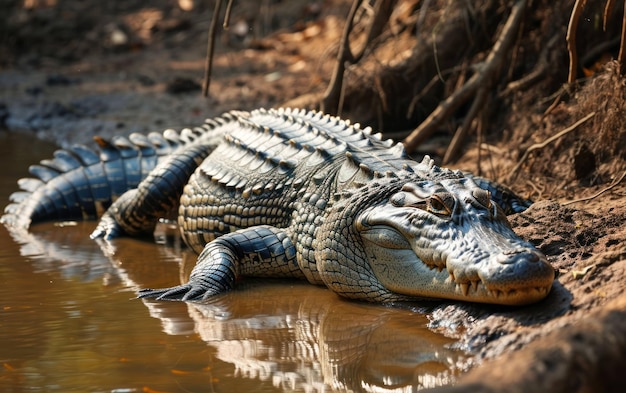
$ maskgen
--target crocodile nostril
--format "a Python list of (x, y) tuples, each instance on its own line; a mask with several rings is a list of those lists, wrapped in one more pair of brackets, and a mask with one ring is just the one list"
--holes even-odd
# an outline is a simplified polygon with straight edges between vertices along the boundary
[(530, 263), (538, 262), (542, 259), (540, 255), (535, 251), (526, 249), (513, 249), (502, 252), (498, 255), (493, 257), (498, 263), (505, 264), (513, 264), (523, 262), (532, 262)]

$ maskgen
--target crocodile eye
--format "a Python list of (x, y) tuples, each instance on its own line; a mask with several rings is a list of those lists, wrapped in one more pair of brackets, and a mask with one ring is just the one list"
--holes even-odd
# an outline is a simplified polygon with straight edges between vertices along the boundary
[(426, 200), (422, 199), (418, 196), (412, 193), (405, 192), (401, 191), (391, 196), (389, 201), (393, 206), (400, 207), (410, 207), (422, 209), (425, 209), (426, 205)]
[(493, 209), (492, 208), (491, 196), (491, 192), (487, 190), (481, 189), (477, 189), (471, 192), (473, 196), (478, 202), (489, 210)]
[(393, 206), (400, 207), (404, 206), (404, 205), (406, 198), (406, 194), (402, 192), (393, 195), (390, 199), (390, 201)]
[(440, 196), (436, 195), (432, 195), (429, 200), (428, 209), (429, 212), (439, 215), (448, 216), (451, 214), (451, 210)]

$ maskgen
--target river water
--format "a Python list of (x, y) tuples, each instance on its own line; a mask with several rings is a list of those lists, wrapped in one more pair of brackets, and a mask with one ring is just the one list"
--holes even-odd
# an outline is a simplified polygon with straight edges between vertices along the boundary
[[(392, 307), (345, 301), (324, 288), (294, 281), (245, 279), (232, 291), (203, 304), (135, 300), (135, 291), (141, 288), (177, 285), (190, 271), (196, 258), (174, 241), (165, 245), (146, 240), (120, 239), (110, 243), (93, 241), (87, 236), (95, 226), (95, 222), (49, 223), (37, 225), (28, 233), (12, 234), (0, 225), (0, 392), (291, 392), (408, 392), (449, 383), (459, 371), (456, 367), (467, 355), (454, 348), (454, 341), (427, 329), (428, 320), (415, 305)], [(0, 132), (0, 200), (4, 206), (19, 177), (27, 176), (27, 166), (51, 155), (54, 147), (29, 135)]]

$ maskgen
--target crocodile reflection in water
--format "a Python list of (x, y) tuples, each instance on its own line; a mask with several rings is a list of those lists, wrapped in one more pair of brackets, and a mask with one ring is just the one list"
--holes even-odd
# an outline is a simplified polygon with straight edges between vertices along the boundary
[[(205, 342), (217, 350), (216, 358), (234, 365), (236, 376), (272, 381), (275, 386), (297, 391), (323, 391), (330, 388), (351, 391), (403, 391), (443, 385), (452, 382), (457, 371), (456, 366), (464, 357), (463, 352), (444, 346), (453, 342), (425, 328), (426, 319), (408, 310), (361, 304), (338, 300), (314, 287), (296, 285), (306, 296), (293, 298), (288, 287), (268, 285), (263, 281), (250, 281), (243, 285), (241, 292), (226, 294), (206, 304), (191, 303), (186, 306), (195, 323), (195, 330)], [(151, 314), (159, 317), (169, 332), (183, 334), (172, 321), (168, 320), (163, 303), (146, 300), (146, 306), (160, 310)]]
[[(408, 309), (359, 303), (342, 300), (329, 291), (302, 283), (251, 280), (241, 286), (241, 290), (224, 294), (205, 304), (187, 304), (188, 318), (172, 311), (183, 305), (143, 300), (151, 316), (159, 319), (166, 333), (176, 335), (198, 334), (207, 345), (215, 349), (215, 355), (219, 360), (233, 365), (236, 377), (268, 381), (286, 391), (313, 391), (334, 389), (364, 391), (404, 391), (413, 387), (430, 387), (449, 383), (459, 371), (455, 366), (467, 356), (461, 351), (447, 348), (453, 341), (426, 329), (426, 318)], [(103, 250), (93, 247), (93, 253), (84, 250), (79, 253), (67, 246), (84, 239), (79, 234), (89, 231), (80, 226), (28, 232), (28, 238), (21, 239), (23, 253), (33, 256), (47, 254), (46, 258), (34, 260), (38, 270), (55, 270), (65, 277), (78, 277), (82, 280), (102, 280), (106, 283), (121, 283), (132, 291), (161, 277), (172, 277), (173, 260), (180, 260), (181, 254), (175, 249), (129, 239), (108, 243), (102, 242)], [(186, 275), (187, 264), (182, 262), (180, 275)], [(189, 254), (185, 261), (193, 264), (194, 256)], [(139, 252), (149, 257), (143, 260), (136, 257)], [(93, 243), (85, 239), (85, 246)]]

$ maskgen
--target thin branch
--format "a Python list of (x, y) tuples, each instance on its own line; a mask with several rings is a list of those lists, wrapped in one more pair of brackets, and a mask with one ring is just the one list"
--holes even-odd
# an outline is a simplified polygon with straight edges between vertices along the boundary
[(594, 194), (588, 197), (585, 197), (561, 203), (561, 205), (565, 206), (576, 203), (588, 201), (596, 198), (609, 191), (618, 185), (626, 176), (626, 170), (619, 178), (610, 184), (610, 185)]
[(615, 0), (607, 0), (604, 10), (603, 15), (603, 30), (605, 33), (607, 29), (608, 19), (609, 14), (612, 12), (614, 5)]
[(461, 148), (464, 140), (470, 129), (472, 122), (482, 108), (483, 110), (483, 105), (486, 99), (487, 93), (487, 89), (484, 87), (479, 89), (475, 99), (463, 122), (461, 127), (458, 129), (448, 147), (443, 159), (443, 164), (447, 164), (456, 159)]
[(381, 34), (390, 16), (395, 2), (386, 0), (377, 0), (372, 8), (372, 15), (370, 24), (367, 26), (366, 37), (358, 51), (355, 54), (350, 47), (350, 34), (354, 27), (356, 14), (363, 1), (361, 0), (355, 0), (348, 16), (341, 40), (336, 65), (331, 80), (322, 100), (321, 105), (322, 111), (332, 114), (337, 114), (341, 111), (341, 107), (343, 103), (343, 80), (346, 67), (346, 63), (355, 64), (361, 60), (365, 53), (370, 43)]
[(500, 97), (504, 97), (515, 92), (516, 91), (525, 89), (533, 84), (540, 79), (549, 68), (550, 66), (548, 59), (549, 53), (553, 51), (556, 45), (563, 37), (559, 34), (555, 34), (544, 47), (540, 54), (539, 59), (532, 71), (530, 73), (519, 79), (508, 83), (506, 87), (499, 95)]
[(233, 2), (234, 4), (234, 0), (229, 0), (226, 7), (223, 25), (224, 30), (228, 30), (230, 21), (230, 18)]
[[(622, 21), (622, 27), (620, 39), (620, 46), (618, 55), (617, 60), (620, 66), (620, 74), (623, 75), (626, 73), (626, 7), (626, 0), (625, 0), (624, 5)], [(609, 17), (614, 7), (615, 0), (607, 0), (604, 10), (603, 15), (603, 30), (606, 31)]]
[(475, 95), (478, 89), (488, 83), (490, 78), (494, 77), (506, 59), (506, 54), (511, 47), (518, 32), (518, 28), (521, 22), (526, 4), (526, 0), (518, 0), (512, 8), (511, 13), (491, 51), (484, 62), (478, 67), (478, 71), (471, 77), (465, 85), (441, 103), (403, 142), (408, 152), (414, 151), (416, 147), (433, 134), (439, 125), (450, 116), (473, 95)]
[(329, 113), (336, 113), (342, 89), (343, 81), (343, 76), (347, 61), (351, 61), (354, 57), (351, 51), (349, 43), (349, 36), (352, 29), (356, 13), (362, 1), (363, 0), (354, 0), (346, 21), (339, 48), (335, 68), (332, 75), (331, 80), (322, 100), (321, 105), (321, 111)]
[(519, 169), (529, 156), (531, 152), (543, 148), (552, 142), (577, 129), (581, 125), (590, 119), (595, 116), (596, 112), (591, 112), (586, 116), (565, 129), (554, 135), (548, 138), (542, 142), (531, 145), (524, 153), (522, 157), (513, 169), (508, 176), (509, 179), (513, 179)]
[(451, 68), (438, 73), (432, 77), (430, 81), (413, 97), (408, 107), (406, 117), (408, 119), (412, 117), (414, 113), (416, 107), (420, 100), (430, 94), (430, 91), (437, 83), (442, 82), (442, 77), (458, 72), (462, 74), (467, 67), (466, 61), (461, 64)]
[(210, 27), (209, 32), (207, 47), (207, 53), (205, 63), (205, 71), (203, 87), (203, 96), (207, 98), (210, 85), (210, 78), (211, 80), (213, 57), (214, 53), (215, 39), (217, 27), (217, 22), (219, 18), (220, 11), (222, 0), (216, 0), (213, 16)]
[(626, 0), (625, 0), (624, 5), (625, 7), (623, 11), (622, 24), (621, 37), (620, 48), (617, 60), (619, 64), (620, 68), (620, 74), (623, 75), (626, 73)]
[(570, 59), (569, 66), (568, 83), (572, 83), (576, 80), (578, 63), (576, 44), (576, 31), (581, 14), (587, 0), (576, 0), (570, 19), (567, 32), (566, 39)]

